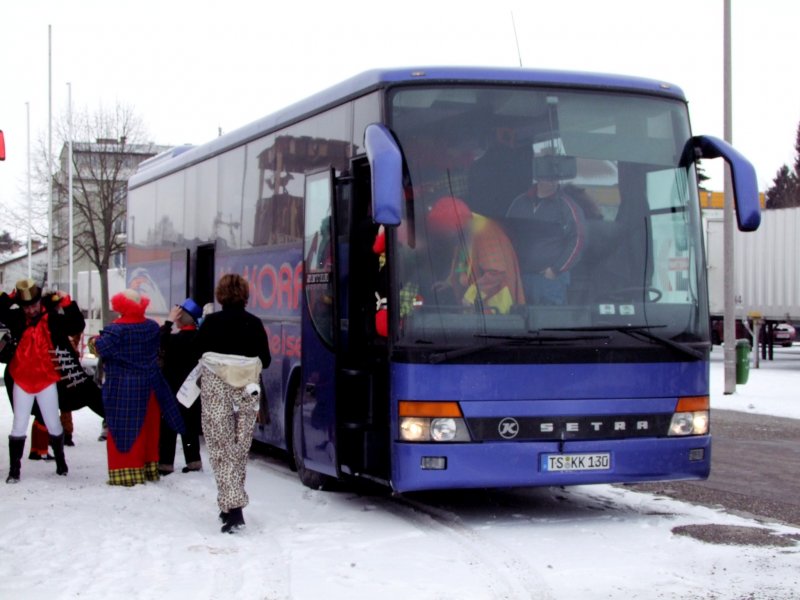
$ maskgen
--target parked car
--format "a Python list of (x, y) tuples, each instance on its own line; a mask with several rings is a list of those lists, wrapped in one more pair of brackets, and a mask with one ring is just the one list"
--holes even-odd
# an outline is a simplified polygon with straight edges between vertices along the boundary
[(773, 335), (774, 337), (774, 342), (784, 347), (790, 347), (795, 340), (796, 336), (796, 330), (790, 323), (782, 323), (775, 326)]
[[(711, 338), (712, 344), (719, 345), (723, 343), (724, 335), (724, 322), (722, 318), (712, 318), (710, 326)], [(735, 329), (735, 339), (747, 339), (752, 345), (752, 337), (748, 329), (744, 325), (741, 320), (737, 319)]]

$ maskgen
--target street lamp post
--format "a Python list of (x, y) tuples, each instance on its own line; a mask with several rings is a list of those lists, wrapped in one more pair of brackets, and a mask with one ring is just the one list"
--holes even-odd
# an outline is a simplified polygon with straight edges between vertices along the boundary
[[(724, 185), (724, 222), (723, 226), (724, 256), (724, 329), (723, 333), (724, 343), (724, 394), (733, 394), (736, 390), (736, 340), (734, 287), (734, 222), (733, 193), (730, 168), (726, 163)], [(731, 96), (732, 86), (731, 51), (731, 0), (724, 0), (724, 140), (732, 144), (732, 101)]]
[(67, 83), (68, 89), (68, 239), (69, 267), (69, 292), (70, 296), (74, 297), (74, 265), (73, 258), (74, 254), (73, 221), (73, 139), (72, 118), (71, 83)]

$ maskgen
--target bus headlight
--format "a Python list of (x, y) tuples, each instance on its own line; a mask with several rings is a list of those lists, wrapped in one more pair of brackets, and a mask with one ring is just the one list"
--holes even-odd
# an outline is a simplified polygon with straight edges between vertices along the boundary
[(676, 410), (672, 417), (669, 429), (668, 436), (706, 435), (709, 433), (709, 399), (706, 395), (701, 397), (685, 397), (679, 398), (676, 406)]
[(400, 436), (403, 441), (410, 441), (414, 442), (429, 441), (430, 437), (430, 419), (422, 418), (413, 418), (407, 417), (400, 420)]
[(452, 418), (439, 418), (435, 419), (432, 419), (430, 429), (431, 438), (435, 441), (452, 441), (455, 439), (457, 432), (456, 420)]
[(401, 441), (414, 442), (467, 442), (471, 440), (465, 421), (462, 416), (460, 408), (457, 402), (423, 402), (401, 401), (399, 408), (399, 436)]
[(402, 417), (400, 421), (400, 440), (411, 442), (466, 442), (471, 440), (464, 420), (460, 418), (440, 418)]
[(687, 413), (675, 413), (672, 418), (669, 430), (669, 436), (705, 435), (708, 431), (708, 412), (689, 412)]

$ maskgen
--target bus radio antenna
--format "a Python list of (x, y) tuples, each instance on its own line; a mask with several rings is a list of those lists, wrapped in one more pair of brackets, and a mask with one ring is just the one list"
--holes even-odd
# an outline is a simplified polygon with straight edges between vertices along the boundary
[(519, 66), (523, 68), (523, 61), (522, 61), (520, 49), (515, 22), (513, 9), (511, 13), (512, 28), (513, 30), (516, 47), (518, 56)]

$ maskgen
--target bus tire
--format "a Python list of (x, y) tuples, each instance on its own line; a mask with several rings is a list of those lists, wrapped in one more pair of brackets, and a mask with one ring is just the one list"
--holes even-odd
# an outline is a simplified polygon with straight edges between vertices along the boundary
[(302, 398), (300, 386), (297, 386), (294, 397), (292, 415), (292, 458), (299, 478), (303, 485), (312, 489), (322, 490), (330, 487), (333, 482), (332, 478), (324, 474), (312, 470), (305, 467), (302, 450), (302, 441), (303, 435), (301, 425)]

